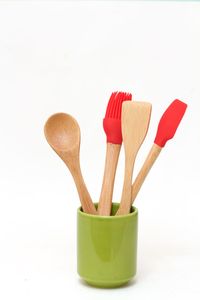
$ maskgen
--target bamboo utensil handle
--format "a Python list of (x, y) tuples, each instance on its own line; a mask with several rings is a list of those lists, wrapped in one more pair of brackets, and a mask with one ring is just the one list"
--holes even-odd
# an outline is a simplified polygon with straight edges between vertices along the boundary
[(73, 177), (79, 196), (81, 204), (83, 211), (87, 213), (96, 215), (97, 213), (97, 212), (93, 203), (90, 195), (88, 191), (85, 183), (83, 178), (79, 162), (76, 157), (74, 160), (72, 156), (72, 166), (71, 168), (71, 163), (69, 164), (68, 162), (68, 166)]
[(112, 203), (112, 199), (114, 183), (116, 171), (121, 145), (117, 144), (107, 143), (106, 157), (104, 173), (102, 187), (99, 201), (98, 210), (98, 214), (101, 215), (110, 215)]
[(132, 177), (134, 166), (136, 156), (135, 155), (132, 159), (128, 158), (130, 159), (125, 158), (126, 162), (125, 163), (125, 170), (123, 187), (121, 199), (120, 206), (116, 214), (117, 215), (122, 215), (128, 213), (130, 210), (132, 198), (131, 199), (131, 194), (132, 188), (131, 190), (132, 181)]
[(132, 185), (132, 203), (133, 203), (144, 181), (150, 170), (160, 153), (162, 149), (163, 148), (155, 144), (154, 143), (143, 165), (134, 182)]

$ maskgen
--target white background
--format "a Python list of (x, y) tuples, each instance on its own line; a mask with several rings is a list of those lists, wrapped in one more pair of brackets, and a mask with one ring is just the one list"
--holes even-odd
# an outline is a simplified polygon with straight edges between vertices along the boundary
[[(200, 295), (200, 212), (199, 185), (200, 91), (200, 2), (94, 2), (36, 1), (8, 2), (0, 2), (0, 137), (1, 141), (0, 154), (0, 299), (67, 299), (72, 296), (81, 299), (152, 299), (199, 299)], [(188, 104), (188, 110), (173, 140), (169, 141), (149, 175), (135, 203), (139, 210), (138, 272), (134, 282), (123, 288), (112, 290), (90, 288), (80, 280), (76, 272), (76, 210), (79, 205), (78, 197), (71, 177), (65, 166), (50, 148), (44, 138), (43, 126), (48, 116), (55, 112), (62, 111), (72, 114), (79, 122), (82, 134), (81, 149), (81, 163), (84, 177), (93, 198), (97, 200), (100, 192), (105, 154), (105, 137), (102, 127), (102, 120), (110, 94), (116, 90), (132, 92), (135, 100), (151, 101), (153, 106), (152, 117), (148, 135), (138, 155), (134, 172), (135, 177), (152, 144), (159, 119), (170, 102), (177, 97)], [(122, 187), (124, 159), (122, 151), (115, 186), (115, 199), (119, 200)]]

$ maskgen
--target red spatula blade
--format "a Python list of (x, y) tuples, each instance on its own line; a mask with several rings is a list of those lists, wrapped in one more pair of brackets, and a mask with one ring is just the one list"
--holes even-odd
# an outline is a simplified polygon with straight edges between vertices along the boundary
[(175, 99), (166, 110), (162, 116), (158, 125), (157, 133), (155, 138), (154, 143), (161, 147), (164, 147), (166, 143), (169, 139), (172, 139), (182, 119), (187, 107), (187, 104), (177, 99)]

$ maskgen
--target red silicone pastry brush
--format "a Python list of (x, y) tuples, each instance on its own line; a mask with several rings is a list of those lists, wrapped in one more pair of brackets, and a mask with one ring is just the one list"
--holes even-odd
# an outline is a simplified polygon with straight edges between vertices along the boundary
[(152, 166), (156, 160), (158, 156), (168, 140), (173, 138), (174, 135), (179, 125), (186, 110), (187, 106), (188, 105), (181, 101), (176, 99), (170, 105), (167, 109), (162, 116), (158, 125), (157, 132), (153, 145), (143, 165), (134, 182), (132, 186), (132, 203), (133, 203), (146, 177)]
[(99, 201), (98, 210), (99, 215), (110, 215), (112, 203), (112, 199), (114, 183), (117, 165), (120, 151), (122, 142), (121, 121), (121, 115), (122, 105), (123, 101), (127, 101), (132, 99), (132, 95), (128, 93), (120, 92), (116, 92), (111, 95), (108, 103), (104, 120), (103, 121), (103, 126), (105, 133), (107, 137), (107, 146), (105, 164), (103, 180), (101, 192)]

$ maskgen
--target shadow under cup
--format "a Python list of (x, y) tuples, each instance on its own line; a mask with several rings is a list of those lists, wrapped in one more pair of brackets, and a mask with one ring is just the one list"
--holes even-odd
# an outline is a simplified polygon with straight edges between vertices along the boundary
[(119, 203), (113, 203), (111, 216), (106, 216), (92, 215), (85, 213), (79, 207), (77, 215), (77, 265), (79, 276), (89, 284), (98, 287), (110, 288), (120, 286), (125, 284), (135, 276), (136, 272), (137, 250), (138, 214), (138, 210), (134, 207), (131, 208), (131, 212), (129, 214), (121, 216), (114, 216), (119, 207)]

